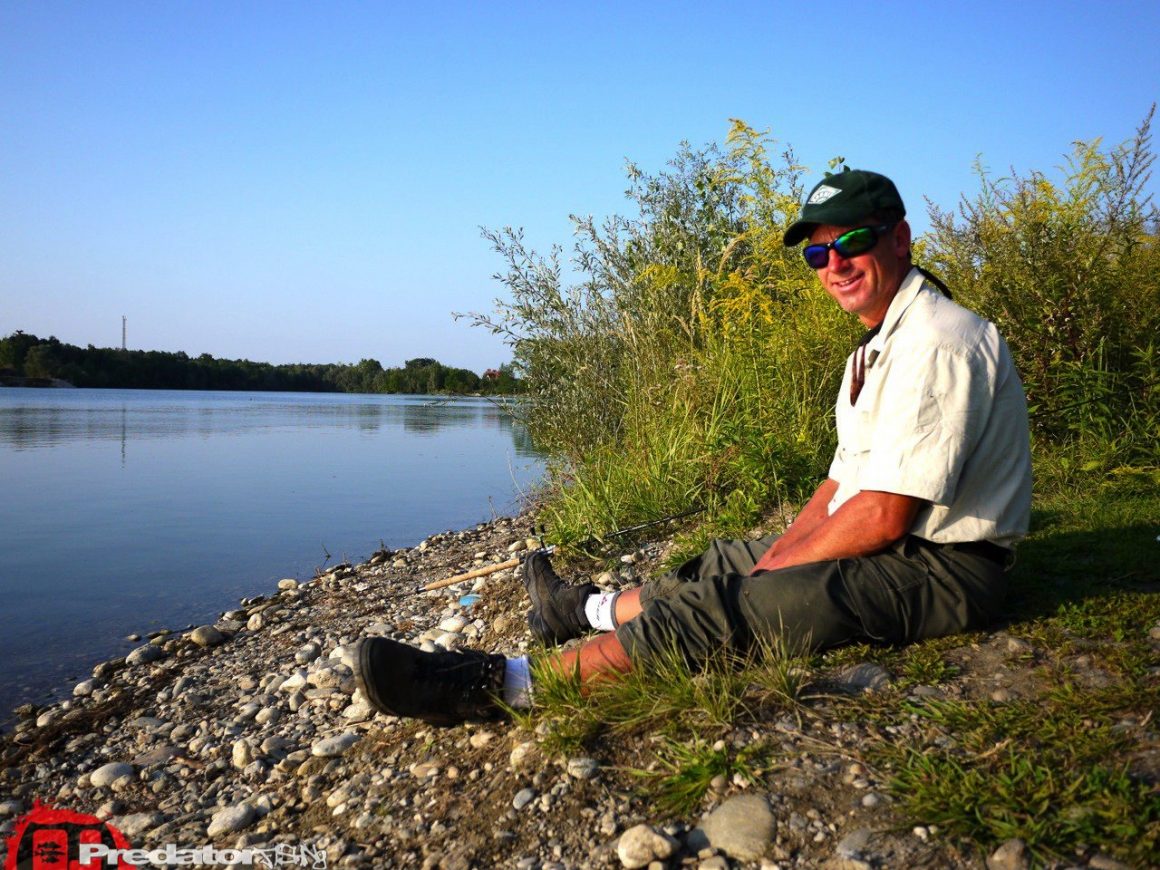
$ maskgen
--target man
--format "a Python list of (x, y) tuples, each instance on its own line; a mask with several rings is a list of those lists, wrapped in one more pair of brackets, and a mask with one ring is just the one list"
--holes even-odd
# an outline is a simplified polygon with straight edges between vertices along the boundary
[[(911, 234), (902, 200), (891, 180), (874, 172), (851, 170), (828, 176), (815, 186), (783, 242), (790, 247), (808, 239), (803, 255), (830, 296), (868, 329), (849, 359), (836, 405), (838, 446), (828, 475), (785, 533), (755, 542), (719, 541), (675, 572), (623, 593), (603, 593), (591, 584), (571, 587), (557, 576), (543, 553), (528, 557), (523, 577), (532, 603), (528, 625), (544, 643), (558, 643), (596, 629), (607, 632), (570, 651), (548, 654), (547, 665), (589, 680), (647, 666), (651, 657), (675, 647), (693, 667), (724, 650), (744, 654), (758, 644), (782, 640), (792, 648), (822, 649), (859, 640), (897, 644), (980, 628), (998, 614), (1014, 544), (1028, 529), (1031, 471), (1026, 401), (1008, 349), (993, 325), (952, 302), (939, 281), (911, 264)], [(392, 640), (372, 637), (359, 647), (359, 679), (366, 696), (380, 711), (444, 724), (499, 715), (498, 698), (510, 706), (527, 706), (533, 696), (527, 661), (474, 652), (424, 653)]]

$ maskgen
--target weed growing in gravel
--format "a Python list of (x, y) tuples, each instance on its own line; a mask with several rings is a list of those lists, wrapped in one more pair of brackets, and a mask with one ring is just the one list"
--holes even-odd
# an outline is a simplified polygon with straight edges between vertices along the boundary
[[(1132, 735), (1112, 721), (1112, 711), (1094, 713), (1089, 692), (1065, 697), (1057, 693), (1035, 702), (988, 703), (934, 702), (904, 708), (929, 725), (927, 741), (921, 747), (875, 747), (873, 761), (893, 767), (892, 791), (911, 815), (944, 828), (948, 833), (987, 845), (1018, 836), (1043, 857), (1062, 857), (1093, 843), (1128, 859), (1141, 860), (1160, 847), (1160, 795), (1150, 785), (1131, 776), (1123, 759), (1133, 744)], [(1159, 699), (1155, 687), (1140, 701), (1154, 706)]]
[(648, 669), (636, 669), (620, 679), (593, 683), (581, 690), (577, 679), (548, 667), (543, 657), (533, 660), (536, 709), (512, 712), (518, 724), (541, 734), (547, 750), (566, 754), (593, 747), (606, 732), (660, 735), (672, 743), (699, 739), (709, 734), (724, 734), (740, 723), (760, 722), (793, 711), (806, 699), (811, 677), (804, 660), (779, 645), (764, 645), (743, 659), (716, 656), (694, 674), (680, 652), (674, 648), (652, 660)]
[(629, 773), (643, 782), (644, 792), (666, 811), (675, 815), (686, 815), (696, 810), (715, 779), (719, 776), (731, 781), (739, 777), (747, 782), (754, 782), (762, 772), (765, 753), (761, 747), (753, 745), (732, 749), (722, 740), (711, 742), (696, 736), (689, 740), (666, 739), (657, 750), (655, 764), (647, 769), (630, 769)]

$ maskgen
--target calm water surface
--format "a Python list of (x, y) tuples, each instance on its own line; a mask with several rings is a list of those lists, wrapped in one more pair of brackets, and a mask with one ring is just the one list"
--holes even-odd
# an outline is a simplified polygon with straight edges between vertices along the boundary
[(543, 468), (524, 433), (498, 405), (485, 399), (312, 394), (0, 388), (0, 719), (25, 700), (44, 701), (87, 677), (94, 663), (132, 648), (125, 635), (212, 621), (242, 596), (269, 593), (281, 577), (309, 578), (317, 567), (346, 559), (363, 560), (383, 543), (392, 548), (412, 546), (433, 532), (462, 528), (519, 509), (519, 496), (539, 479)]

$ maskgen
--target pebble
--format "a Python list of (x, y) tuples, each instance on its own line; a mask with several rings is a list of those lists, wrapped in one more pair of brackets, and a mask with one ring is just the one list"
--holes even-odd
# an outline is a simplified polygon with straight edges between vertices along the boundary
[(470, 621), (461, 616), (453, 616), (441, 621), (438, 627), (441, 632), (450, 633), (461, 633), (468, 623)]
[(344, 708), (341, 715), (345, 719), (352, 722), (360, 722), (369, 719), (373, 716), (374, 712), (369, 702), (364, 699), (359, 699)]
[(520, 743), (513, 748), (509, 757), (509, 762), (513, 768), (518, 769), (520, 767), (533, 756), (536, 750), (536, 743), (529, 741)]
[(191, 641), (201, 647), (206, 647), (217, 646), (225, 641), (226, 637), (222, 632), (212, 625), (202, 625), (190, 632), (189, 637)]
[(836, 846), (836, 853), (841, 857), (849, 859), (860, 857), (866, 850), (869, 844), (872, 833), (869, 829), (859, 828), (843, 836)]
[(665, 861), (677, 851), (678, 843), (674, 838), (646, 824), (638, 824), (625, 831), (618, 840), (616, 850), (622, 866), (631, 870), (648, 867), (654, 861)]
[(839, 688), (850, 693), (872, 692), (881, 690), (890, 685), (893, 681), (889, 671), (876, 664), (864, 662), (848, 667), (837, 676), (836, 681)]
[(1033, 648), (1031, 643), (1022, 638), (1010, 637), (1007, 641), (1006, 647), (1008, 653), (1015, 655), (1024, 655), (1032, 652)]
[(164, 744), (152, 748), (132, 759), (133, 766), (144, 769), (166, 764), (179, 754), (177, 749), (170, 745)]
[(469, 745), (473, 748), (479, 749), (489, 744), (495, 737), (495, 733), (488, 731), (479, 731), (472, 734), (469, 739)]
[(290, 578), (280, 579), (277, 585), (277, 588), (284, 591), (289, 590), (295, 590), (299, 588), (299, 584), (297, 580)]
[(115, 817), (112, 821), (113, 826), (122, 834), (132, 842), (162, 823), (165, 818), (158, 812), (140, 812), (127, 815)]
[(1091, 870), (1131, 870), (1130, 866), (1102, 853), (1098, 853), (1089, 859), (1088, 866)]
[(585, 780), (592, 778), (595, 774), (599, 766), (598, 762), (594, 759), (586, 757), (580, 757), (568, 760), (566, 767), (568, 775), (576, 779)]
[(83, 697), (91, 695), (100, 684), (96, 679), (89, 679), (79, 683), (74, 687), (73, 692), (74, 697)]
[(131, 764), (120, 762), (110, 762), (98, 768), (90, 774), (90, 782), (92, 786), (97, 788), (110, 787), (119, 780), (132, 777), (135, 773), (135, 769)]
[(1017, 837), (1006, 841), (986, 859), (987, 870), (1026, 870), (1030, 865), (1030, 856), (1025, 842)]
[(36, 727), (43, 728), (50, 724), (60, 716), (61, 712), (60, 708), (51, 708), (39, 714), (36, 720)]
[(518, 811), (522, 809), (530, 803), (536, 797), (536, 792), (530, 788), (524, 788), (519, 791), (513, 799), (512, 804), (513, 808)]
[(316, 643), (307, 643), (295, 653), (295, 661), (299, 664), (308, 664), (316, 660), (321, 654), (321, 647)]
[(242, 770), (246, 768), (254, 758), (254, 746), (249, 740), (243, 739), (236, 740), (232, 746), (231, 757), (232, 763), (235, 768)]
[(437, 775), (440, 771), (440, 767), (434, 763), (421, 763), (413, 766), (411, 770), (412, 775), (417, 779), (426, 779)]
[(312, 755), (325, 758), (340, 756), (344, 754), (360, 740), (360, 735), (350, 732), (345, 733), (320, 740), (311, 746)]
[(255, 820), (257, 814), (254, 807), (247, 803), (242, 803), (221, 809), (214, 814), (206, 832), (208, 837), (212, 839), (222, 835), (239, 831), (251, 825)]
[(167, 654), (163, 649), (150, 643), (139, 647), (135, 649), (127, 655), (125, 660), (127, 664), (133, 666), (141, 664), (151, 663), (165, 658)]

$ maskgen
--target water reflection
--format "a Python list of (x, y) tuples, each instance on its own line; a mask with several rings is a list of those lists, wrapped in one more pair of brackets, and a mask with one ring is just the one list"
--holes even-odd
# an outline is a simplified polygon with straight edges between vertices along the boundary
[(128, 441), (193, 437), (205, 439), (280, 428), (355, 428), (370, 435), (385, 426), (401, 426), (408, 434), (425, 435), (437, 433), (446, 428), (481, 427), (512, 434), (517, 455), (530, 458), (537, 455), (523, 429), (515, 420), (519, 400), (503, 402), (471, 397), (449, 399), (424, 396), (369, 396), (97, 390), (46, 390), (6, 388), (0, 391), (0, 446), (19, 450), (57, 447), (75, 441), (118, 440), (125, 456)]

